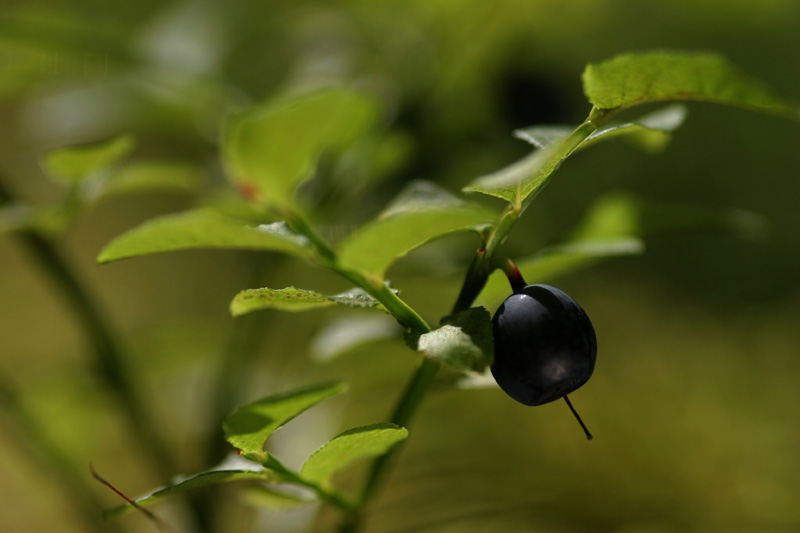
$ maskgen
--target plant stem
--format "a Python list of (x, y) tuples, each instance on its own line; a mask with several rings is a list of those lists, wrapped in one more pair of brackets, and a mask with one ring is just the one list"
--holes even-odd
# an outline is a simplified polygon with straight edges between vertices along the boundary
[[(485, 246), (478, 249), (468, 269), (461, 289), (451, 312), (453, 314), (468, 309), (484, 287), (489, 275), (493, 269), (492, 261), (499, 247), (504, 241), (524, 210), (528, 206), (533, 196), (517, 203), (511, 203), (504, 211), (487, 240)], [(415, 413), (440, 368), (440, 363), (423, 357), (400, 399), (390, 421), (398, 425), (407, 426)], [(399, 447), (395, 447), (388, 453), (375, 459), (369, 472), (358, 503), (358, 511), (346, 516), (340, 527), (341, 533), (354, 533), (360, 530), (361, 513), (383, 478), (388, 467), (398, 452)], [(611, 118), (611, 114), (593, 108), (588, 118), (554, 149), (550, 160), (554, 168), (569, 155), (592, 133)]]
[[(14, 233), (16, 237), (60, 289), (78, 320), (92, 348), (94, 372), (105, 382), (107, 389), (116, 395), (131, 426), (161, 476), (167, 478), (175, 472), (176, 464), (156, 428), (155, 424), (130, 379), (124, 360), (124, 355), (116, 336), (99, 307), (92, 299), (83, 282), (50, 240), (34, 229), (23, 229)], [(196, 501), (190, 498), (189, 502), (202, 531), (210, 531), (211, 525), (203, 521), (203, 514)], [(0, 178), (0, 203), (13, 202), (14, 197)]]
[[(441, 366), (439, 362), (423, 356), (417, 368), (393, 412), (391, 422), (399, 426), (406, 427), (415, 413), (430, 386), (433, 382)], [(396, 452), (391, 451), (379, 457), (373, 462), (359, 500), (359, 507), (363, 507), (372, 495), (385, 474), (387, 468), (395, 456)]]
[(381, 303), (402, 326), (417, 333), (426, 333), (431, 329), (427, 322), (407, 304), (381, 280), (367, 277), (360, 273), (342, 268), (337, 264), (335, 252), (302, 216), (298, 213), (294, 213), (287, 216), (287, 221), (294, 230), (308, 238), (319, 256), (319, 261), (327, 268), (336, 272), (364, 290)]
[[(65, 259), (52, 243), (36, 230), (24, 229), (15, 233), (18, 239), (59, 288), (68, 301), (84, 330), (93, 350), (94, 358), (93, 364), (97, 373), (106, 383), (109, 389), (117, 395), (134, 429), (138, 433), (160, 471), (164, 474), (171, 474), (175, 465), (155, 429), (146, 410), (129, 379), (121, 349), (115, 335), (99, 308), (92, 300), (87, 289)], [(12, 202), (13, 197), (0, 181), (0, 202)]]
[[(498, 265), (492, 261), (498, 249), (535, 195), (510, 203), (494, 227), (484, 246), (477, 251), (469, 267), (451, 314), (468, 309), (484, 287), (490, 273)], [(336, 265), (335, 254), (301, 217), (295, 217), (289, 222), (295, 230), (306, 235), (315, 246), (326, 265), (361, 287), (383, 304), (396, 319), (405, 327), (416, 333), (426, 333), (431, 329), (421, 317), (384, 284), (367, 278), (361, 274), (341, 269)], [(396, 406), (391, 418), (392, 423), (407, 427), (436, 376), (441, 364), (422, 356), (420, 363), (405, 389)], [(356, 509), (345, 515), (340, 527), (342, 533), (355, 533), (360, 529), (363, 510), (381, 482), (400, 447), (394, 447), (391, 451), (375, 459), (372, 464), (361, 492)], [(552, 174), (561, 162), (579, 146), (587, 137), (610, 119), (611, 114), (593, 108), (588, 118), (566, 138), (553, 148), (545, 165), (552, 166)]]
[(99, 511), (103, 504), (95, 497), (87, 482), (88, 478), (78, 471), (70, 459), (64, 455), (45, 433), (40, 425), (23, 406), (16, 390), (4, 375), (0, 375), (0, 406), (23, 438), (13, 437), (9, 440), (19, 445), (22, 450), (38, 461), (37, 468), (46, 472), (49, 479), (54, 479), (62, 489), (62, 493), (72, 501), (77, 512), (88, 529), (100, 533), (109, 533), (120, 530), (118, 526), (107, 523), (102, 519)]
[(518, 268), (510, 258), (502, 256), (495, 256), (491, 262), (492, 271), (498, 269), (503, 271), (508, 280), (513, 292), (517, 294), (523, 290), (527, 284), (524, 279)]

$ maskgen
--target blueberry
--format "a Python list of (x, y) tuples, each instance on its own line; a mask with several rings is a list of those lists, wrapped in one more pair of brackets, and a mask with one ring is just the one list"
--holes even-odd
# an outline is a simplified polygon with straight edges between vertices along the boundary
[(583, 385), (591, 376), (595, 366), (597, 345), (594, 329), (584, 310), (569, 296), (561, 290), (547, 285), (525, 285), (505, 300), (493, 317), (493, 326), (495, 355), (491, 371), (497, 383), (509, 396), (528, 406), (540, 405), (564, 397), (569, 405), (566, 395)]

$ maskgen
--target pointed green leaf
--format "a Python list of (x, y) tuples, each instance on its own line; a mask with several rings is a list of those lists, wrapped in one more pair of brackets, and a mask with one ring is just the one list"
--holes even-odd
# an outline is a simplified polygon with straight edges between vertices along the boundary
[(316, 335), (312, 341), (310, 349), (312, 358), (319, 362), (328, 362), (345, 353), (365, 345), (387, 339), (396, 338), (399, 332), (397, 322), (390, 317), (378, 315), (343, 317), (332, 322)]
[(121, 136), (102, 143), (58, 149), (48, 153), (43, 157), (42, 166), (46, 172), (52, 179), (65, 185), (72, 186), (80, 183), (115, 164), (131, 153), (135, 144), (133, 138), (129, 136)]
[(139, 160), (124, 165), (103, 181), (98, 192), (98, 196), (112, 196), (155, 191), (182, 192), (189, 192), (195, 190), (202, 181), (202, 173), (197, 166), (181, 162), (160, 160)]
[(693, 233), (700, 231), (708, 231), (729, 233), (742, 238), (755, 238), (761, 236), (768, 224), (764, 217), (754, 213), (737, 209), (714, 208), (693, 206), (645, 203), (632, 195), (620, 192), (612, 192), (597, 199), (573, 235), (572, 242), (605, 240), (635, 236), (656, 236), (664, 234), (673, 234), (685, 231)]
[(227, 217), (237, 219), (246, 222), (250, 225), (257, 225), (277, 221), (272, 211), (265, 207), (248, 201), (239, 193), (227, 186), (203, 193), (198, 199), (201, 207), (209, 209)]
[(275, 489), (264, 484), (246, 487), (241, 493), (247, 503), (255, 507), (275, 512), (286, 511), (296, 509), (314, 502), (314, 498), (308, 498)]
[(209, 210), (194, 210), (183, 213), (161, 217), (148, 221), (116, 238), (103, 249), (98, 258), (98, 262), (104, 263), (116, 260), (160, 252), (206, 248), (245, 249), (283, 252), (305, 257), (310, 254), (310, 247), (306, 238), (292, 232), (285, 223), (281, 222), (252, 227), (241, 221), (226, 217)]
[(314, 483), (328, 487), (334, 474), (355, 462), (360, 460), (385, 454), (395, 445), (407, 438), (408, 434), (406, 429), (390, 423), (381, 423), (352, 429), (337, 436), (320, 448), (309, 457), (301, 469), (301, 475), (306, 479)]
[[(618, 137), (624, 137), (646, 151), (657, 151), (664, 147), (670, 139), (670, 134), (682, 125), (687, 113), (686, 107), (678, 103), (661, 109), (630, 122), (611, 124), (592, 133), (577, 147), (575, 151), (584, 149), (600, 141), (604, 141)], [(576, 128), (572, 126), (550, 125), (541, 125), (515, 130), (514, 136), (531, 144), (540, 149), (549, 147), (565, 139)]]
[(769, 226), (767, 218), (761, 215), (744, 210), (728, 208), (709, 208), (701, 206), (646, 204), (643, 209), (640, 223), (644, 234), (651, 235), (674, 234), (684, 232), (695, 234), (699, 232), (720, 232), (746, 239), (758, 239), (763, 237)]
[(244, 290), (235, 296), (230, 305), (230, 311), (233, 316), (237, 316), (264, 309), (275, 309), (294, 312), (337, 305), (362, 308), (371, 307), (386, 310), (381, 304), (362, 289), (357, 288), (335, 295), (327, 295), (317, 292), (289, 287), (282, 289), (275, 289), (265, 288)]
[(262, 455), (264, 443), (273, 432), (301, 413), (325, 399), (345, 391), (347, 387), (342, 383), (332, 383), (305, 388), (269, 396), (240, 407), (223, 421), (223, 428), (226, 440), (232, 445), (246, 454)]
[(625, 108), (645, 103), (672, 100), (697, 100), (731, 105), (759, 110), (797, 115), (797, 107), (789, 104), (774, 96), (761, 85), (742, 74), (722, 56), (710, 53), (695, 53), (660, 51), (624, 54), (602, 63), (588, 65), (583, 74), (584, 91), (591, 104), (600, 109)]
[(414, 144), (413, 136), (404, 131), (388, 131), (369, 137), (361, 139), (338, 160), (332, 173), (332, 180), (337, 187), (349, 191), (359, 191), (366, 187), (375, 185), (396, 173), (408, 159), (412, 152)]
[(223, 140), (223, 156), (229, 177), (235, 185), (257, 201), (278, 207), (291, 205), (295, 188), (311, 176), (318, 158), (325, 149), (341, 150), (368, 130), (379, 119), (380, 111), (378, 102), (367, 94), (343, 89), (326, 89), (298, 97), (282, 99), (232, 117), (227, 125)]
[(417, 350), (423, 353), (430, 358), (444, 363), (458, 370), (480, 372), (493, 363), (493, 339), (491, 318), (487, 310), (482, 307), (475, 307), (444, 318), (441, 327), (420, 336), (417, 342)]
[(643, 206), (640, 200), (631, 194), (623, 192), (612, 192), (604, 195), (595, 200), (573, 232), (570, 243), (583, 242), (604, 241), (620, 239), (637, 238), (642, 235), (641, 223)]
[(250, 289), (242, 291), (235, 296), (230, 305), (230, 311), (233, 316), (238, 316), (259, 310), (268, 309), (275, 309), (295, 312), (335, 305), (335, 303), (324, 294), (292, 287), (281, 289), (272, 289), (268, 288)]
[[(268, 480), (272, 477), (269, 470), (264, 469), (260, 470), (223, 470), (202, 472), (177, 481), (169, 486), (159, 489), (148, 495), (134, 499), (137, 505), (143, 507), (151, 505), (169, 497), (198, 488), (224, 483), (248, 480)], [(127, 503), (104, 511), (102, 516), (106, 519), (125, 513), (134, 509), (133, 505)]]
[(339, 247), (339, 263), (342, 268), (357, 271), (368, 275), (383, 276), (386, 270), (395, 260), (406, 255), (410, 251), (433, 239), (455, 231), (470, 229), (493, 220), (493, 216), (484, 210), (453, 195), (429, 182), (418, 181), (411, 184), (381, 213), (377, 219), (358, 229), (354, 235)]
[(560, 125), (537, 125), (515, 130), (513, 136), (527, 142), (538, 148), (542, 149), (558, 143), (567, 137), (574, 130), (576, 126)]
[(579, 149), (584, 149), (598, 142), (620, 137), (627, 139), (646, 151), (655, 152), (664, 148), (670, 141), (672, 132), (679, 128), (684, 122), (687, 112), (685, 105), (675, 104), (646, 115), (634, 121), (620, 124), (612, 124), (596, 131), (580, 144)]
[(462, 190), (466, 192), (477, 192), (501, 198), (515, 204), (519, 204), (538, 193), (547, 183), (552, 174), (564, 159), (556, 154), (561, 143), (557, 143), (536, 151), (522, 159), (496, 172), (477, 178)]
[(0, 234), (5, 232), (24, 231), (32, 230), (47, 235), (55, 236), (61, 234), (68, 229), (78, 214), (79, 207), (73, 202), (68, 201), (54, 206), (42, 207), (33, 207), (25, 205), (13, 204), (0, 207)]
[[(361, 288), (357, 287), (335, 295), (328, 296), (329, 299), (340, 305), (357, 308), (378, 308), (385, 311), (383, 305)], [(395, 293), (399, 292), (396, 289), (391, 289)]]

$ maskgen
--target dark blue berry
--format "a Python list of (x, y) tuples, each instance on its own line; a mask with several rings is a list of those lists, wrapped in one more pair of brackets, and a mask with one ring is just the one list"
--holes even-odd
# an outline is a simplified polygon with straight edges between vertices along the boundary
[(595, 366), (597, 346), (594, 329), (586, 313), (570, 296), (558, 289), (547, 285), (538, 284), (526, 286), (506, 299), (494, 315), (493, 324), (495, 354), (491, 371), (498, 384), (509, 396), (526, 405), (541, 405), (558, 399), (582, 386), (591, 376)]

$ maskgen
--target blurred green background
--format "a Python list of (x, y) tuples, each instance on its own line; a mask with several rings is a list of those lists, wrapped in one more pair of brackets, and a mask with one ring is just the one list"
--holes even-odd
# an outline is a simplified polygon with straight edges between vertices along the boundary
[[(800, 236), (799, 123), (713, 105), (691, 104), (689, 119), (663, 154), (647, 155), (623, 143), (603, 145), (571, 158), (513, 231), (505, 252), (515, 258), (566, 238), (595, 198), (610, 191), (628, 190), (648, 204), (742, 209), (765, 215), (769, 228), (755, 240), (730, 231), (686, 230), (647, 235), (644, 256), (620, 258), (557, 281), (579, 301), (594, 321), (600, 348), (595, 376), (571, 397), (597, 438), (589, 444), (562, 403), (526, 409), (497, 390), (459, 391), (441, 387), (426, 400), (388, 484), (372, 507), (367, 531), (520, 531), (654, 533), (686, 531), (800, 532), (800, 329)], [(589, 112), (579, 84), (583, 66), (623, 52), (659, 48), (718, 51), (781, 95), (797, 100), (800, 65), (800, 3), (789, 0), (676, 0), (672, 2), (516, 0), (216, 2), (210, 0), (121, 2), (5, 1), (0, 9), (0, 173), (6, 186), (24, 201), (40, 206), (56, 201), (60, 192), (44, 175), (38, 161), (50, 149), (132, 133), (138, 140), (135, 156), (167, 158), (194, 164), (203, 170), (206, 192), (223, 186), (216, 145), (225, 113), (286, 89), (339, 81), (360, 83), (381, 95), (388, 105), (387, 134), (396, 149), (380, 180), (362, 187), (355, 202), (306, 191), (320, 222), (334, 235), (370, 218), (408, 181), (422, 177), (456, 191), (472, 178), (507, 165), (529, 149), (511, 136), (512, 129), (538, 123), (578, 123)], [(245, 287), (293, 285), (326, 292), (349, 288), (332, 275), (281, 257), (241, 252), (184, 252), (96, 266), (95, 256), (114, 236), (151, 217), (188, 208), (198, 201), (192, 195), (166, 193), (112, 198), (91, 209), (58, 242), (123, 337), (131, 375), (148, 399), (171, 450), (180, 458), (174, 473), (207, 468), (201, 444), (215, 424), (211, 392), (232, 351), (232, 338), (246, 338), (247, 369), (234, 386), (236, 402), (333, 377), (347, 379), (352, 391), (305, 414), (276, 435), (271, 448), (291, 466), (341, 429), (383, 420), (416, 362), (399, 340), (373, 344), (328, 364), (313, 363), (309, 341), (339, 315), (334, 309), (297, 315), (268, 311), (233, 321), (226, 309), (232, 295)], [(149, 465), (109, 390), (90, 373), (86, 342), (62, 296), (11, 235), (0, 235), (0, 376), (18, 391), (17, 400), (40, 428), (45, 442), (77, 470), (96, 499), (110, 507), (120, 500), (88, 476), (89, 462), (128, 495), (140, 494), (167, 481)], [(44, 461), (41, 449), (6, 408), (0, 415), (0, 531), (89, 531), (70, 491), (63, 491), (57, 468)], [(476, 241), (463, 236), (444, 239), (411, 254), (388, 272), (395, 288), (432, 323), (448, 311)], [(219, 531), (328, 531), (336, 518), (331, 511), (307, 509), (279, 515), (244, 505), (233, 488), (217, 492)], [(183, 531), (192, 530), (179, 501), (154, 508)], [(153, 526), (137, 514), (112, 522), (111, 531), (153, 531)]]

